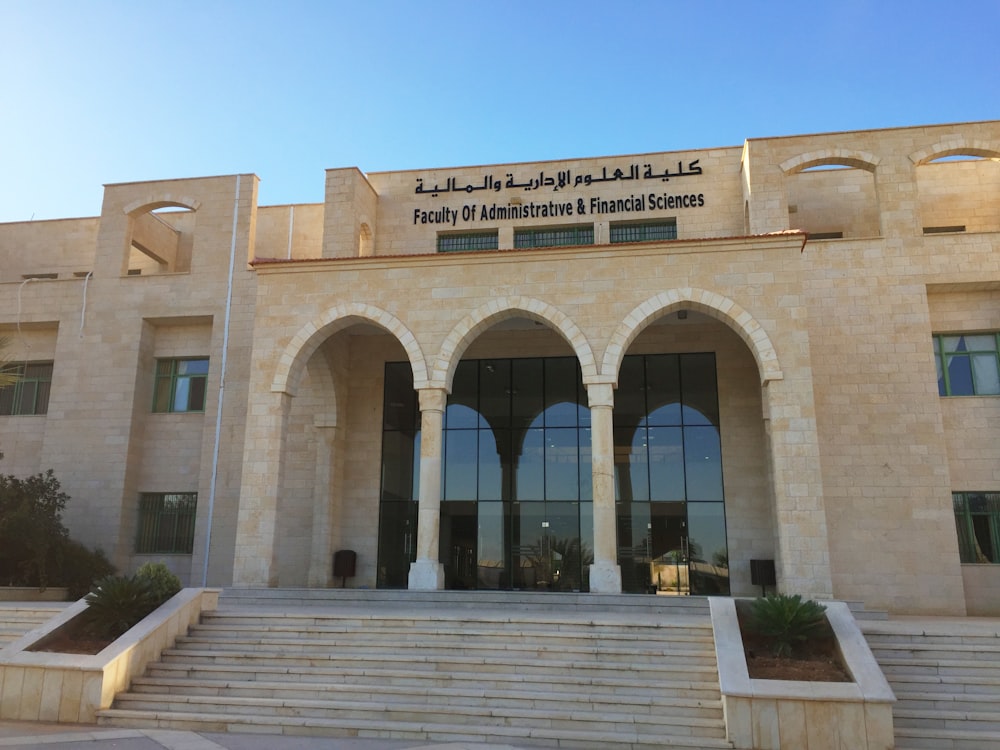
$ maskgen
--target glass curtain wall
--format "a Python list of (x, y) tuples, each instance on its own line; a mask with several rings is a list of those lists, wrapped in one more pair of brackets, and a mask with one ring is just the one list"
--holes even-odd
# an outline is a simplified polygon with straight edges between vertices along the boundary
[(554, 358), (463, 360), (457, 368), (445, 415), (441, 555), (447, 588), (528, 589), (574, 591), (587, 590), (592, 551), (590, 416), (576, 358)]
[(715, 354), (629, 355), (622, 361), (614, 411), (615, 475), (619, 557), (624, 591), (669, 594), (729, 594), (729, 583)]

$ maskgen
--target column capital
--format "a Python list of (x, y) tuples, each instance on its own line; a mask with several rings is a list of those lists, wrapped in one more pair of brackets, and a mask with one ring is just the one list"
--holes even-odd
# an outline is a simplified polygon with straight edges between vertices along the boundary
[(444, 412), (448, 394), (448, 392), (445, 388), (436, 387), (418, 388), (419, 407), (421, 412), (428, 411)]
[(592, 382), (585, 385), (588, 396), (588, 401), (590, 408), (601, 407), (606, 407), (613, 408), (614, 404), (614, 383), (610, 382)]

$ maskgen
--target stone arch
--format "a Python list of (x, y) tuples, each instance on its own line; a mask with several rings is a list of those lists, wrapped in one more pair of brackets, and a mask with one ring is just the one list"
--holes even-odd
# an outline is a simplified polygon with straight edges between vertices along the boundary
[(787, 174), (794, 174), (813, 167), (827, 165), (838, 165), (866, 170), (874, 173), (880, 162), (880, 158), (869, 152), (836, 148), (832, 149), (825, 149), (804, 153), (786, 160), (778, 166)]
[(305, 365), (319, 346), (332, 335), (358, 322), (364, 322), (374, 324), (394, 336), (405, 350), (412, 368), (415, 388), (425, 387), (427, 382), (427, 371), (424, 356), (415, 337), (404, 324), (391, 314), (379, 308), (361, 303), (353, 302), (335, 306), (302, 327), (291, 339), (279, 359), (271, 387), (271, 392), (279, 392), (294, 396), (299, 384)]
[(374, 243), (373, 234), (368, 223), (361, 222), (359, 229), (359, 250), (358, 248), (359, 257), (369, 257), (374, 255)]
[(584, 334), (568, 316), (549, 304), (536, 299), (518, 296), (496, 298), (473, 311), (455, 326), (446, 338), (437, 357), (431, 377), (431, 385), (450, 390), (455, 370), (463, 353), (475, 338), (488, 328), (504, 320), (517, 317), (526, 317), (548, 326), (560, 334), (572, 348), (579, 361), (584, 382), (590, 382), (597, 378), (598, 372), (592, 349)]
[(943, 157), (951, 156), (972, 156), (995, 159), (1000, 158), (1000, 142), (975, 139), (971, 139), (956, 135), (923, 149), (914, 152), (909, 155), (910, 161), (919, 166)]
[(617, 382), (617, 375), (626, 351), (641, 331), (656, 319), (679, 309), (691, 309), (718, 320), (731, 328), (743, 339), (756, 360), (762, 384), (777, 380), (783, 380), (783, 376), (775, 349), (766, 332), (750, 313), (727, 297), (703, 289), (679, 288), (658, 294), (641, 303), (627, 315), (612, 336), (605, 352), (602, 367), (602, 374), (605, 379)]
[(162, 208), (177, 208), (195, 215), (202, 204), (198, 199), (188, 196), (149, 193), (142, 198), (133, 201), (122, 208), (128, 222), (126, 242), (121, 267), (121, 275), (144, 275), (168, 272), (188, 272), (191, 268), (191, 232), (183, 230), (184, 222), (180, 226), (173, 220), (167, 220), (153, 213)]
[(168, 194), (155, 195), (149, 194), (141, 198), (133, 201), (123, 206), (123, 213), (129, 216), (133, 216), (163, 208), (172, 207), (187, 209), (193, 211), (198, 211), (201, 206), (201, 201), (191, 196), (184, 196)]

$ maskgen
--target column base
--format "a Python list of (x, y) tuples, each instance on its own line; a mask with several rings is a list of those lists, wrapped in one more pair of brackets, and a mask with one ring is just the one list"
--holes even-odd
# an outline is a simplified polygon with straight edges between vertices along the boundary
[(622, 593), (620, 565), (608, 562), (600, 562), (590, 565), (590, 591), (593, 593)]
[(411, 564), (408, 576), (408, 590), (444, 590), (444, 570), (442, 564), (436, 561), (428, 559), (419, 559)]

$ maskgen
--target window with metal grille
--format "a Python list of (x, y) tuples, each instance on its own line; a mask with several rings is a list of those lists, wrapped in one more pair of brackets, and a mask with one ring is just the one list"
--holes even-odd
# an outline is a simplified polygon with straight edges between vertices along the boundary
[(17, 379), (13, 384), (0, 388), (0, 415), (43, 415), (47, 413), (53, 368), (53, 362), (27, 362), (14, 364), (4, 368), (4, 372), (14, 375)]
[(581, 245), (594, 244), (594, 233), (593, 224), (579, 226), (537, 229), (516, 230), (514, 237), (514, 248), (536, 248)]
[(136, 553), (168, 553), (191, 554), (193, 550), (194, 532), (197, 501), (197, 493), (143, 493), (140, 497), (139, 518), (135, 549)]
[(437, 252), (454, 252), (488, 250), (498, 250), (498, 231), (482, 232), (451, 234), (439, 234), (437, 240)]
[(640, 222), (613, 223), (609, 226), (611, 244), (641, 242), (659, 240), (672, 240), (677, 239), (677, 225), (675, 219), (656, 222)]
[(156, 377), (153, 412), (204, 412), (207, 377), (209, 361), (206, 357), (201, 359), (165, 359), (157, 360)]
[(1000, 504), (1000, 493), (986, 492), (953, 492), (953, 504), (959, 543), (961, 563), (1000, 563)]
[(1000, 334), (993, 332), (981, 334), (936, 335), (933, 338), (940, 396), (1000, 395)]

